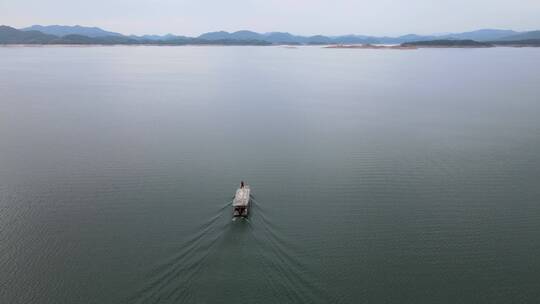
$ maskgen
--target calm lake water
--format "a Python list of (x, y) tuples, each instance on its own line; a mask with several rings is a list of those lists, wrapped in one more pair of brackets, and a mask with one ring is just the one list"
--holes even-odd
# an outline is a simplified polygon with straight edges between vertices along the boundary
[[(459, 49), (428, 49), (411, 51), (262, 47), (0, 47), (0, 303), (470, 303), (539, 303), (540, 293), (540, 48)], [(231, 221), (231, 199), (241, 179), (250, 183), (254, 197), (250, 221)]]

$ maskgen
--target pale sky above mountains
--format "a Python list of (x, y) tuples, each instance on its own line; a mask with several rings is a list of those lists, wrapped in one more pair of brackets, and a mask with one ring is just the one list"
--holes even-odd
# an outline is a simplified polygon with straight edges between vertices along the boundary
[(220, 30), (233, 31), (247, 29), (261, 32), (284, 31), (307, 35), (316, 34), (334, 35), (341, 34), (397, 35), (412, 33), (425, 34), (448, 32), (457, 32), (488, 28), (512, 29), (520, 31), (540, 29), (540, 0), (519, 0), (515, 1), (501, 0), (409, 0), (405, 1), (387, 0), (127, 0), (94, 0), (90, 1), (68, 0), (0, 0), (0, 23), (16, 27), (24, 27), (35, 24), (49, 25), (54, 24), (96, 26), (125, 34), (161, 34), (170, 33), (188, 35), (196, 35), (206, 32)]

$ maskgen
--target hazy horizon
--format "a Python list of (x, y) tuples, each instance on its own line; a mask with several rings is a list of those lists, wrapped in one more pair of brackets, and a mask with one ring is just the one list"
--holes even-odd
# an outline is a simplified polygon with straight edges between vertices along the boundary
[(460, 31), (434, 32), (427, 32), (423, 33), (413, 32), (403, 33), (392, 35), (376, 35), (369, 33), (359, 32), (361, 33), (351, 32), (334, 34), (328, 35), (319, 33), (305, 34), (301, 34), (291, 31), (284, 30), (282, 31), (268, 31), (264, 32), (260, 31), (256, 31), (248, 28), (233, 30), (229, 30), (217, 29), (191, 35), (183, 33), (170, 31), (162, 33), (126, 33), (112, 29), (97, 25), (73, 24), (39, 24), (31, 24), (24, 26), (14, 26), (7, 24), (3, 24), (18, 29), (22, 29), (29, 28), (33, 26), (66, 26), (73, 27), (78, 26), (90, 28), (98, 28), (106, 31), (118, 33), (126, 36), (133, 35), (139, 36), (148, 35), (164, 35), (171, 34), (179, 36), (196, 37), (207, 33), (224, 31), (227, 32), (232, 33), (240, 31), (250, 31), (262, 34), (266, 34), (280, 32), (303, 36), (317, 35), (321, 35), (330, 37), (334, 37), (350, 35), (357, 35), (361, 36), (363, 35), (371, 37), (398, 37), (412, 34), (416, 34), (426, 36), (440, 36), (485, 30), (512, 30), (518, 32), (523, 32), (534, 31), (538, 29), (517, 30), (513, 28), (489, 28), (485, 27)]
[(282, 0), (269, 2), (257, 0), (222, 2), (208, 0), (196, 1), (148, 0), (120, 0), (113, 3), (102, 0), (90, 2), (75, 3), (65, 0), (52, 0), (45, 3), (35, 0), (5, 0), (0, 3), (2, 23), (18, 28), (22, 28), (37, 24), (44, 25), (77, 25), (97, 27), (127, 35), (162, 34), (171, 33), (181, 35), (196, 36), (206, 32), (249, 30), (259, 32), (289, 32), (301, 35), (335, 35), (360, 34), (378, 36), (397, 36), (413, 33), (422, 35), (455, 32), (463, 32), (487, 28), (523, 31), (536, 30), (540, 28), (540, 2), (531, 0), (521, 1), (520, 5), (500, 0), (493, 1), (481, 0), (471, 1), (459, 0), (435, 5), (427, 0), (413, 0), (406, 3), (393, 3), (389, 0), (377, 1), (334, 1), (320, 0), (310, 1), (302, 0), (292, 3)]

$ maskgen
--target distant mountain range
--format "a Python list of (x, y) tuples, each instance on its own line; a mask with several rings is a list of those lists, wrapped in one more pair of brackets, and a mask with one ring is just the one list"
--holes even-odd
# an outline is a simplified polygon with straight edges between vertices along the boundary
[(258, 40), (236, 40), (224, 39), (211, 41), (202, 39), (179, 36), (133, 36), (113, 35), (93, 37), (79, 34), (75, 31), (63, 36), (59, 36), (48, 34), (35, 30), (20, 30), (7, 26), (0, 26), (0, 44), (63, 44), (86, 45), (192, 45), (269, 45), (272, 43)]
[(506, 41), (525, 40), (533, 40), (540, 39), (540, 31), (529, 31), (531, 32), (518, 33), (510, 36), (502, 37), (498, 40)]
[(435, 40), (433, 39), (444, 40), (474, 40), (478, 41), (511, 40), (520, 40), (518, 39), (512, 39), (512, 35), (520, 35), (525, 34), (509, 30), (483, 29), (469, 32), (439, 35), (421, 35), (411, 34), (395, 37), (357, 35), (329, 36), (324, 36), (320, 35), (312, 36), (298, 36), (287, 33), (273, 32), (264, 34), (248, 31), (240, 31), (231, 33), (222, 31), (203, 34), (197, 38), (210, 40), (219, 39), (253, 39), (277, 43), (317, 44), (359, 44), (364, 43), (397, 44), (407, 42)]
[(468, 32), (437, 35), (420, 35), (412, 34), (395, 37), (356, 35), (328, 36), (319, 35), (309, 36), (304, 36), (283, 32), (260, 33), (244, 30), (230, 33), (223, 31), (205, 33), (197, 37), (178, 36), (173, 34), (159, 35), (128, 36), (96, 27), (52, 25), (48, 26), (34, 25), (20, 30), (6, 26), (0, 26), (0, 44), (137, 44), (161, 44), (172, 45), (195, 44), (221, 44), (244, 45), (295, 44), (301, 45), (334, 44), (399, 44), (411, 42), (441, 40), (472, 40), (482, 42), (500, 41), (505, 42), (524, 40), (540, 40), (540, 31), (520, 32), (509, 30), (485, 29)]
[(25, 31), (38, 31), (47, 34), (56, 36), (61, 37), (68, 35), (81, 35), (93, 38), (99, 37), (114, 36), (123, 36), (122, 34), (114, 32), (104, 30), (100, 28), (96, 27), (86, 27), (78, 25), (72, 26), (54, 25), (46, 26), (39, 25), (35, 25), (28, 27), (20, 29), (20, 30)]

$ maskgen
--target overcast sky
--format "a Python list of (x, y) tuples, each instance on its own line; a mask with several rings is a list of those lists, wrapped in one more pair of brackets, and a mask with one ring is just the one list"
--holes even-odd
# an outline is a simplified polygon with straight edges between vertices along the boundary
[(324, 34), (329, 35), (344, 34), (397, 35), (412, 33), (424, 34), (466, 31), (483, 28), (496, 28), (522, 30), (531, 30), (540, 29), (540, 0), (337, 0), (94, 0), (90, 1), (72, 0), (0, 0), (0, 23), (16, 27), (23, 27), (35, 24), (48, 25), (52, 24), (97, 26), (126, 34), (162, 34), (169, 33), (191, 35), (197, 35), (204, 32), (220, 30), (234, 31), (248, 29), (260, 32), (286, 31), (298, 34)]

